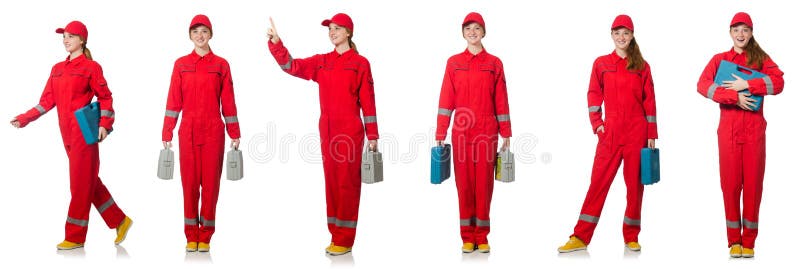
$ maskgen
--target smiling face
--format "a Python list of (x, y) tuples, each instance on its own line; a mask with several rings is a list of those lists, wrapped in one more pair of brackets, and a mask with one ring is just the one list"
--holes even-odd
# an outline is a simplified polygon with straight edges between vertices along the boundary
[(481, 41), (485, 34), (485, 29), (481, 25), (476, 22), (472, 22), (462, 27), (462, 35), (469, 45), (478, 46), (482, 44)]
[(333, 45), (337, 47), (348, 42), (350, 35), (347, 28), (334, 23), (330, 23), (328, 27), (329, 27), (329, 38)]
[(737, 50), (742, 50), (746, 47), (753, 35), (751, 28), (744, 24), (739, 24), (730, 28), (730, 34), (733, 41), (734, 48), (739, 49)]
[(611, 35), (612, 40), (614, 41), (615, 47), (617, 50), (621, 50), (623, 51), (627, 49), (630, 43), (633, 38), (633, 32), (626, 28), (621, 27), (612, 30)]
[(63, 44), (67, 52), (71, 54), (82, 49), (82, 44), (83, 46), (84, 41), (81, 40), (80, 36), (76, 35), (67, 32), (63, 32)]
[(208, 43), (212, 36), (211, 30), (207, 27), (203, 25), (200, 25), (195, 27), (190, 30), (190, 39), (194, 44), (196, 48), (208, 48)]

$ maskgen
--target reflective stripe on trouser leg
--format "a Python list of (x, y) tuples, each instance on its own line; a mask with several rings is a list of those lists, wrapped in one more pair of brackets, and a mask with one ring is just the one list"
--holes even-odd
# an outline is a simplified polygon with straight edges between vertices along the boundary
[(638, 236), (641, 230), (641, 212), (644, 186), (641, 182), (640, 176), (641, 148), (645, 143), (644, 139), (641, 145), (627, 145), (623, 146), (623, 172), (626, 188), (626, 208), (622, 226), (624, 243), (633, 242), (638, 242)]
[(573, 236), (577, 237), (587, 244), (590, 243), (599, 218), (610, 187), (613, 180), (622, 161), (623, 147), (612, 145), (612, 143), (602, 143), (605, 141), (598, 141), (592, 171), (591, 182), (584, 201), (581, 211), (581, 215), (574, 228)]
[(112, 198), (110, 193), (100, 179), (98, 178), (94, 188), (93, 203), (97, 209), (106, 224), (108, 228), (117, 228), (121, 224), (125, 217), (125, 215)]
[(199, 242), (199, 213), (198, 209), (200, 193), (199, 168), (200, 160), (195, 158), (198, 148), (191, 145), (192, 138), (181, 136), (179, 132), (179, 154), (181, 181), (183, 194), (184, 214), (184, 231), (187, 242)]
[[(328, 215), (333, 221), (328, 226), (332, 236), (332, 241), (336, 246), (352, 247), (355, 238), (361, 189), (360, 168), (364, 139), (363, 128), (358, 119), (352, 122), (352, 126), (359, 129), (351, 132), (342, 126), (330, 125), (326, 119), (320, 119), (320, 125), (321, 147), (323, 155), (323, 166), (325, 170), (326, 198)], [(338, 133), (356, 133), (359, 135), (351, 136)]]
[(742, 206), (742, 246), (746, 248), (754, 248), (756, 238), (758, 233), (759, 211), (762, 195), (766, 155), (765, 146), (765, 140), (761, 140), (756, 142), (743, 144), (743, 150), (742, 159), (743, 163), (748, 164), (743, 167), (743, 183)]
[(723, 196), (728, 244), (729, 247), (734, 244), (742, 244), (741, 221), (741, 215), (740, 206), (743, 181), (742, 174), (742, 145), (738, 144), (728, 135), (718, 136), (721, 189)]

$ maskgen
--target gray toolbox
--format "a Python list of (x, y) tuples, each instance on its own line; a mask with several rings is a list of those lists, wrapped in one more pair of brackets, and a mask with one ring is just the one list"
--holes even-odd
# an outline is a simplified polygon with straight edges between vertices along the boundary
[(376, 150), (376, 151), (369, 150), (367, 146), (362, 156), (361, 173), (361, 179), (363, 183), (371, 184), (383, 181), (383, 175), (382, 154)]
[(158, 169), (157, 174), (158, 178), (165, 180), (173, 179), (174, 169), (174, 152), (168, 148), (163, 148), (160, 152), (158, 163)]
[(515, 182), (514, 173), (515, 168), (514, 161), (514, 154), (508, 150), (503, 150), (505, 151), (498, 152), (497, 157), (496, 166), (496, 170), (495, 179), (502, 182)]
[(236, 148), (230, 150), (227, 154), (226, 169), (227, 175), (227, 179), (234, 181), (239, 180), (243, 178), (243, 156), (242, 152)]

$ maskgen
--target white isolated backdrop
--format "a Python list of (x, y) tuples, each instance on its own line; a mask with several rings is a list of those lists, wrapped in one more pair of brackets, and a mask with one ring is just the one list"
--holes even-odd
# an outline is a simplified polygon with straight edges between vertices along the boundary
[[(54, 29), (78, 18), (89, 26), (89, 47), (104, 70), (115, 100), (116, 118), (115, 131), (101, 146), (101, 177), (122, 209), (134, 219), (134, 225), (122, 247), (113, 247), (114, 230), (107, 230), (94, 208), (85, 249), (57, 253), (54, 245), (62, 240), (69, 195), (67, 159), (62, 147), (54, 111), (24, 129), (0, 128), (3, 171), (0, 203), (0, 263), (4, 268), (33, 265), (95, 268), (156, 266), (179, 267), (222, 267), (323, 268), (328, 267), (393, 268), (424, 267), (449, 268), (589, 267), (660, 268), (691, 265), (741, 268), (793, 263), (794, 245), (789, 236), (799, 219), (796, 213), (798, 178), (791, 165), (797, 164), (796, 111), (790, 107), (799, 100), (792, 84), (798, 79), (794, 10), (784, 1), (338, 1), (7, 1), (0, 4), (0, 25), (4, 25), (0, 74), (6, 96), (0, 99), (0, 115), (8, 120), (36, 104), (52, 65), (67, 56)], [(487, 24), (486, 49), (503, 60), (508, 83), (513, 131), (512, 147), (517, 157), (517, 183), (495, 183), (490, 254), (461, 255), (456, 192), (453, 178), (440, 185), (429, 184), (429, 154), (445, 60), (467, 46), (460, 33), (460, 22), (469, 11), (482, 12)], [(193, 49), (187, 33), (189, 20), (197, 13), (208, 14), (213, 24), (212, 50), (231, 63), (246, 157), (244, 180), (238, 182), (222, 181), (211, 254), (186, 254), (183, 249), (182, 201), (178, 170), (175, 180), (165, 181), (155, 178), (162, 122), (172, 63)], [(559, 256), (555, 250), (571, 233), (588, 186), (596, 139), (587, 118), (586, 92), (592, 60), (613, 50), (608, 30), (612, 19), (622, 12), (632, 16), (641, 50), (652, 68), (656, 89), (662, 166), (660, 183), (646, 187), (640, 241), (644, 247), (641, 253), (624, 252), (621, 230), (625, 201), (624, 182), (619, 174), (612, 187), (589, 251)], [(332, 51), (326, 29), (318, 24), (339, 11), (352, 15), (359, 52), (370, 60), (374, 77), (386, 180), (381, 184), (363, 185), (358, 234), (353, 254), (329, 258), (322, 253), (330, 238), (325, 225), (324, 183), (316, 129), (319, 112), (316, 84), (283, 74), (267, 50), (268, 17), (274, 17), (279, 33), (295, 58)], [(727, 27), (733, 13), (747, 10), (755, 22), (755, 37), (786, 73), (785, 94), (767, 97), (765, 112), (768, 122), (768, 158), (756, 259), (731, 261), (727, 255), (716, 141), (718, 106), (696, 93), (696, 81), (711, 56), (731, 48)]]

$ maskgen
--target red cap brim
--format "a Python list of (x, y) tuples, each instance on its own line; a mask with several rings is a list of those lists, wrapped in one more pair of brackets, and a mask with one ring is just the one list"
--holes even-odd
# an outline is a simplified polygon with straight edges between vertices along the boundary
[(55, 33), (59, 34), (63, 34), (65, 31), (65, 29), (63, 28), (57, 28), (55, 31)]
[(327, 19), (325, 20), (323, 20), (321, 24), (323, 26), (329, 26), (332, 21), (333, 20)]

